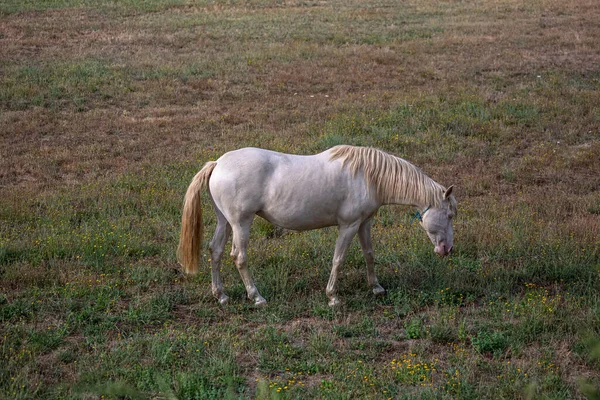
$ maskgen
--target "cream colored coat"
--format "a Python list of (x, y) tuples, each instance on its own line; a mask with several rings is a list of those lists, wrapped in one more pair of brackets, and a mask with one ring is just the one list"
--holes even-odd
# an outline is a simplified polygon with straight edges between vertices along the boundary
[(385, 204), (409, 204), (425, 211), (421, 223), (435, 247), (435, 253), (447, 256), (453, 245), (452, 217), (456, 214), (456, 201), (451, 194), (452, 186), (447, 190), (406, 161), (376, 149), (347, 146), (337, 146), (320, 154), (305, 156), (285, 154), (256, 148), (246, 148), (226, 153), (215, 162), (210, 162), (196, 175), (186, 193), (182, 222), (182, 230), (178, 254), (180, 261), (188, 273), (197, 273), (202, 232), (202, 218), (200, 204), (200, 190), (207, 185), (218, 221), (215, 234), (210, 244), (213, 294), (223, 304), (229, 299), (224, 292), (220, 269), (220, 262), (229, 234), (233, 233), (232, 255), (246, 288), (248, 297), (258, 305), (267, 303), (259, 293), (247, 268), (247, 249), (250, 227), (256, 214), (276, 225), (291, 230), (307, 230), (333, 226), (339, 226), (331, 274), (326, 291), (331, 307), (340, 303), (337, 294), (337, 276), (353, 237), (357, 234), (366, 260), (368, 282), (375, 294), (381, 294), (385, 291), (379, 284), (374, 271), (374, 260), (370, 231), (372, 220), (378, 208)]

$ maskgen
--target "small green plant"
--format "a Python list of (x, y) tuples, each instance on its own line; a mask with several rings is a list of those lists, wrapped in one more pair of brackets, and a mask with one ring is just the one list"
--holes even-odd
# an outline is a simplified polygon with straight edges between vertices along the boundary
[(431, 340), (438, 343), (448, 343), (453, 341), (456, 337), (456, 333), (455, 328), (446, 321), (441, 320), (429, 327)]
[(459, 324), (458, 329), (457, 336), (460, 341), (464, 341), (468, 339), (468, 331), (466, 322), (463, 319)]
[(394, 359), (389, 363), (388, 368), (392, 371), (394, 379), (400, 383), (410, 385), (431, 386), (433, 385), (433, 375), (436, 371), (435, 363), (431, 362), (426, 362), (420, 361), (415, 353), (409, 353), (407, 354), (402, 354), (398, 359)]
[(284, 230), (276, 226), (261, 218), (256, 218), (253, 224), (252, 228), (255, 232), (264, 237), (269, 238), (273, 238), (277, 236), (281, 236)]
[(35, 351), (42, 353), (46, 353), (59, 347), (62, 343), (67, 332), (65, 325), (56, 328), (50, 327), (44, 329), (30, 332), (28, 339), (31, 346)]
[(419, 317), (413, 317), (412, 319), (404, 324), (405, 329), (406, 333), (406, 337), (410, 339), (415, 339), (422, 338), (425, 333), (423, 322)]
[(597, 200), (594, 205), (589, 206), (588, 211), (589, 213), (597, 215), (600, 215), (600, 200)]
[(452, 367), (443, 372), (443, 375), (445, 379), (443, 388), (445, 392), (459, 397), (462, 397), (471, 390), (470, 386), (466, 384), (465, 380), (463, 376), (463, 371), (461, 369)]
[(498, 331), (490, 333), (489, 331), (485, 330), (478, 332), (476, 336), (472, 337), (472, 344), (475, 350), (482, 354), (491, 353), (495, 356), (499, 356), (505, 351), (508, 346), (508, 341), (504, 333)]

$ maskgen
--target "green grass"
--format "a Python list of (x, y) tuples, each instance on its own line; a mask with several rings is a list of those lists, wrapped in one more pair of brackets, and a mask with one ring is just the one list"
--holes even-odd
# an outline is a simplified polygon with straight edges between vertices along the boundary
[[(232, 305), (220, 308), (209, 294), (210, 272), (204, 267), (197, 279), (184, 278), (174, 264), (179, 198), (195, 168), (184, 165), (146, 171), (146, 184), (140, 186), (126, 174), (109, 183), (46, 198), (10, 203), (12, 217), (4, 226), (3, 281), (20, 287), (6, 292), (0, 307), (4, 330), (2, 354), (6, 364), (2, 378), (5, 395), (53, 397), (92, 393), (105, 396), (158, 394), (168, 389), (178, 398), (254, 397), (260, 381), (264, 392), (287, 397), (329, 397), (337, 393), (366, 396), (401, 396), (407, 386), (421, 397), (453, 396), (516, 396), (532, 384), (538, 394), (566, 395), (579, 388), (569, 381), (571, 373), (558, 367), (563, 345), (575, 348), (584, 336), (594, 332), (599, 322), (597, 289), (599, 285), (597, 244), (586, 248), (557, 232), (544, 234), (545, 225), (533, 223), (526, 211), (477, 230), (482, 234), (506, 231), (495, 250), (473, 237), (461, 243), (450, 260), (435, 259), (420, 229), (407, 223), (410, 217), (402, 208), (386, 210), (374, 226), (380, 280), (388, 290), (386, 298), (373, 298), (366, 286), (362, 258), (357, 243), (352, 247), (341, 283), (341, 293), (346, 303), (338, 310), (329, 310), (323, 290), (336, 231), (332, 230), (276, 235), (262, 222), (254, 227), (249, 260), (260, 290), (271, 303), (265, 310), (255, 310), (245, 300), (245, 290), (230, 260), (225, 262), (224, 274)], [(48, 374), (65, 374), (72, 369), (79, 371), (71, 385), (51, 385)], [(461, 224), (468, 231), (469, 219), (477, 210), (465, 204)], [(35, 361), (43, 357), (58, 365), (47, 372)], [(480, 381), (480, 362), (491, 381)], [(415, 360), (398, 364), (411, 351)], [(207, 226), (214, 226), (214, 216), (207, 212)], [(36, 209), (36, 218), (25, 217)], [(25, 386), (18, 392), (15, 381)]]
[(7, 109), (25, 109), (36, 106), (40, 107), (61, 108), (70, 106), (79, 111), (86, 110), (91, 99), (100, 99), (106, 101), (128, 90), (119, 70), (99, 61), (85, 60), (78, 63), (68, 63), (64, 62), (48, 64), (35, 65), (14, 69), (4, 76), (0, 93), (0, 104)]
[[(544, 0), (525, 5), (512, 0), (489, 3), (417, 1), (397, 2), (165, 1), (7, 1), (0, 6), (2, 52), (0, 88), (0, 398), (354, 399), (597, 398), (600, 388), (600, 261), (599, 178), (600, 76), (593, 60), (600, 32), (588, 21), (600, 16), (593, 1), (578, 0), (577, 7)], [(245, 289), (230, 258), (223, 257), (223, 276), (230, 303), (220, 307), (211, 294), (207, 245), (216, 222), (206, 194), (203, 199), (206, 234), (199, 275), (184, 277), (175, 260), (183, 194), (201, 164), (237, 147), (256, 146), (307, 155), (343, 143), (378, 147), (408, 159), (445, 186), (454, 184), (459, 202), (454, 253), (446, 259), (436, 258), (410, 207), (393, 206), (380, 209), (373, 228), (377, 273), (387, 295), (375, 298), (367, 286), (364, 263), (358, 242), (352, 244), (340, 278), (341, 307), (329, 309), (325, 292), (337, 231), (333, 228), (301, 233), (282, 231), (257, 217), (251, 232), (249, 266), (268, 307), (256, 310), (247, 300)]]

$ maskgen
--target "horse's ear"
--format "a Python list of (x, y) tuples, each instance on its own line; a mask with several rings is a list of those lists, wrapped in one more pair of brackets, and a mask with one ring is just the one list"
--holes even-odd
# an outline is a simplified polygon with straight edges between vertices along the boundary
[(444, 199), (448, 199), (448, 198), (451, 194), (453, 189), (453, 185), (451, 185), (451, 186), (447, 188), (446, 192), (444, 194)]

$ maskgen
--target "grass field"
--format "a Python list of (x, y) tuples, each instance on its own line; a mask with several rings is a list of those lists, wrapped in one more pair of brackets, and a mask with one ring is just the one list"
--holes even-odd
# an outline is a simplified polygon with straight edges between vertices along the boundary
[[(596, 0), (403, 0), (305, 0), (101, 0), (5, 1), (0, 6), (0, 399), (142, 398), (181, 399), (354, 399), (429, 399), (600, 398), (600, 6)], [(437, 258), (422, 228), (410, 223), (414, 210), (406, 207), (382, 208), (373, 227), (377, 271), (387, 296), (375, 298), (367, 287), (365, 265), (356, 240), (340, 277), (341, 308), (329, 309), (325, 293), (337, 230), (283, 233), (257, 218), (251, 234), (249, 265), (268, 307), (254, 310), (231, 259), (224, 262), (223, 271), (230, 304), (221, 308), (211, 295), (207, 250), (203, 252), (201, 274), (192, 278), (182, 275), (175, 259), (183, 196), (196, 170), (225, 151), (250, 145), (307, 155), (341, 143), (375, 146), (412, 161), (444, 186), (454, 185), (459, 204), (454, 251), (448, 259)], [(205, 198), (205, 224), (210, 238), (216, 222)]]

